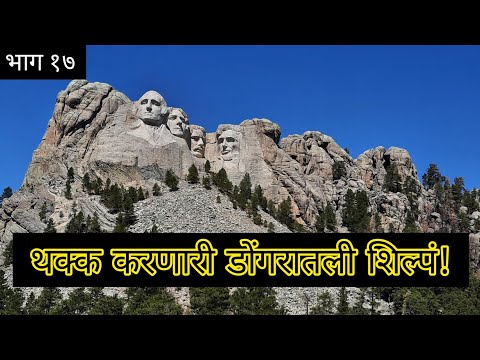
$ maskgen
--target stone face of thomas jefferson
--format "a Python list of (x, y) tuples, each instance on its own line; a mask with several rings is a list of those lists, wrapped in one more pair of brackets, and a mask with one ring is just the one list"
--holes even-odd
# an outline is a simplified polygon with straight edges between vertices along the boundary
[(160, 94), (155, 91), (147, 91), (138, 101), (138, 110), (137, 114), (139, 119), (143, 121), (145, 124), (153, 126), (160, 126), (164, 120), (163, 116), (165, 115), (167, 109), (166, 106), (166, 102)]
[(179, 108), (171, 108), (167, 120), (167, 126), (172, 134), (177, 137), (186, 138), (186, 134), (189, 129), (189, 122), (187, 114), (183, 110)]
[(206, 133), (204, 128), (200, 126), (196, 125), (190, 125), (190, 130), (191, 136), (190, 134), (191, 144), (191, 151), (192, 155), (198, 158), (204, 158), (206, 139)]

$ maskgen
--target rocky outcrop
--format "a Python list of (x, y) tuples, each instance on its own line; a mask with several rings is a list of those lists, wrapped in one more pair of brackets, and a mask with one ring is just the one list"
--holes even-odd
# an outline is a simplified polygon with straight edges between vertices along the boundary
[[(277, 204), (290, 197), (292, 201), (292, 210), (298, 222), (312, 229), (318, 215), (328, 203), (332, 205), (337, 217), (337, 231), (348, 231), (342, 224), (347, 190), (367, 192), (370, 212), (380, 217), (380, 229), (387, 231), (402, 231), (409, 211), (414, 207), (419, 209), (415, 224), (423, 232), (435, 232), (445, 227), (445, 214), (438, 214), (433, 193), (424, 189), (420, 183), (413, 161), (406, 150), (395, 147), (387, 149), (380, 147), (366, 151), (355, 160), (329, 136), (316, 131), (308, 131), (301, 135), (289, 135), (280, 140), (281, 131), (278, 125), (267, 119), (252, 119), (243, 121), (239, 125), (223, 124), (213, 133), (205, 134), (204, 129), (190, 124), (187, 114), (179, 108), (169, 108), (162, 96), (154, 91), (147, 92), (140, 100), (133, 102), (107, 84), (75, 80), (58, 94), (54, 112), (42, 141), (34, 153), (22, 187), (11, 199), (5, 200), (0, 216), (0, 238), (11, 238), (11, 233), (17, 231), (41, 231), (44, 227), (37, 214), (44, 202), (57, 227), (62, 230), (74, 205), (88, 213), (96, 212), (100, 214), (100, 221), (107, 228), (112, 225), (112, 217), (85, 199), (80, 180), (87, 173), (93, 178), (107, 179), (125, 186), (149, 186), (164, 179), (166, 171), (170, 169), (183, 180), (193, 163), (202, 171), (207, 160), (211, 163), (213, 172), (224, 168), (233, 184), (239, 184), (245, 173), (249, 173), (254, 185), (261, 185), (266, 196)], [(388, 169), (395, 164), (402, 186), (411, 181), (417, 191), (414, 197), (385, 191), (385, 179)], [(73, 200), (68, 202), (64, 196), (68, 170), (72, 166), (75, 180), (72, 184)], [(194, 142), (206, 143), (203, 149), (191, 153), (191, 132), (195, 132)], [(478, 216), (470, 214), (472, 226)]]
[(111, 85), (100, 83), (90, 83), (85, 80), (75, 80), (70, 83), (66, 90), (62, 91), (58, 94), (53, 115), (48, 124), (47, 130), (38, 148), (33, 154), (32, 161), (25, 177), (23, 186), (42, 185), (56, 179), (65, 179), (69, 167), (79, 168), (83, 163), (83, 158), (101, 129), (105, 128), (111, 114), (115, 113), (121, 105), (131, 102), (124, 94), (112, 89)]

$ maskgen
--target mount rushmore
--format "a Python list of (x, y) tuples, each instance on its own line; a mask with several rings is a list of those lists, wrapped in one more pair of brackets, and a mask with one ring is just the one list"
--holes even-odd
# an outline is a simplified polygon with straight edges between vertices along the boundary
[[(107, 84), (74, 79), (57, 97), (53, 115), (39, 146), (33, 153), (32, 160), (20, 189), (2, 203), (0, 210), (0, 252), (15, 232), (43, 232), (46, 223), (39, 217), (40, 208), (46, 204), (47, 218), (52, 220), (58, 231), (62, 231), (72, 212), (81, 210), (85, 215), (97, 213), (102, 229), (111, 230), (115, 221), (97, 197), (87, 195), (78, 184), (72, 188), (73, 199), (65, 199), (64, 193), (69, 168), (73, 168), (76, 178), (80, 179), (86, 174), (95, 179), (151, 190), (156, 183), (163, 182), (169, 169), (184, 181), (192, 164), (203, 174), (208, 159), (212, 173), (224, 168), (232, 184), (238, 185), (247, 172), (253, 185), (261, 185), (266, 198), (277, 205), (290, 198), (294, 220), (307, 231), (315, 231), (315, 222), (328, 204), (332, 207), (336, 218), (335, 232), (349, 232), (343, 221), (347, 192), (365, 191), (368, 199), (369, 227), (374, 232), (403, 232), (409, 216), (419, 232), (452, 231), (451, 215), (441, 211), (435, 190), (424, 187), (418, 177), (417, 170), (408, 152), (398, 147), (385, 148), (381, 146), (366, 151), (355, 159), (331, 137), (318, 131), (308, 131), (301, 135), (295, 134), (281, 138), (281, 127), (269, 120), (256, 118), (245, 120), (236, 125), (220, 123), (215, 132), (209, 133), (200, 125), (191, 124), (187, 114), (182, 108), (168, 107), (165, 99), (156, 91), (147, 91), (138, 101), (133, 101)], [(409, 193), (389, 191), (384, 187), (388, 171), (395, 168), (400, 184), (413, 190)], [(203, 216), (192, 215), (189, 219), (192, 231), (204, 222)], [(468, 214), (472, 233), (480, 212)], [(472, 251), (477, 255), (478, 235), (471, 235)], [(155, 210), (146, 211), (138, 202), (135, 211), (140, 214), (153, 214)], [(210, 231), (231, 231), (218, 222)], [(178, 201), (176, 206), (186, 213), (190, 212), (188, 205)], [(186, 227), (172, 225), (167, 231), (182, 232)], [(136, 224), (130, 231), (143, 232), (144, 228)], [(289, 231), (278, 223), (277, 231)], [(253, 227), (244, 231), (256, 232), (257, 228)]]

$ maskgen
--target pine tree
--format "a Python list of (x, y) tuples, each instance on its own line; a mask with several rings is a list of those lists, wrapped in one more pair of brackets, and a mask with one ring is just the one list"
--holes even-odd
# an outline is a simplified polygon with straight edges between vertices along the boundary
[(305, 315), (309, 315), (310, 311), (310, 306), (312, 299), (311, 295), (306, 291), (304, 289), (300, 294), (300, 299), (303, 303), (305, 306)]
[[(124, 203), (126, 199), (124, 198), (129, 198), (133, 204), (134, 203), (138, 201), (139, 201), (139, 193), (136, 188), (132, 187), (128, 187), (128, 192), (121, 197), (123, 197), (123, 201)], [(119, 192), (122, 193), (122, 191)]]
[(166, 184), (170, 189), (170, 191), (174, 191), (178, 190), (178, 179), (174, 173), (170, 170), (168, 170), (166, 174), (165, 182)]
[(81, 210), (79, 213), (75, 214), (74, 215), (67, 225), (65, 231), (67, 233), (86, 233), (87, 231), (87, 227), (85, 223), (84, 213)]
[(67, 175), (68, 180), (72, 182), (74, 181), (74, 171), (72, 167), (71, 166), (68, 170)]
[(6, 244), (3, 255), (4, 259), (4, 264), (7, 266), (11, 265), (13, 262), (13, 239)]
[(6, 278), (5, 277), (5, 272), (0, 267), (0, 315), (3, 315), (5, 310), (5, 306), (7, 299), (10, 295), (10, 291), (12, 290), (8, 287)]
[(271, 216), (275, 218), (276, 216), (276, 208), (274, 202), (270, 199), (269, 201), (268, 199), (267, 208), (268, 212)]
[(35, 301), (33, 309), (33, 314), (45, 315), (50, 314), (57, 304), (61, 301), (62, 297), (58, 288), (54, 287), (44, 287), (38, 298)]
[(480, 230), (480, 218), (478, 219), (474, 222), (474, 228), (475, 232), (479, 232)]
[(196, 287), (189, 287), (191, 308), (194, 315), (224, 315), (228, 314), (230, 304), (229, 302), (230, 296), (228, 287), (204, 287), (200, 288)]
[(327, 203), (324, 212), (325, 225), (327, 229), (331, 231), (335, 231), (337, 225), (335, 213), (330, 203)]
[(193, 164), (189, 167), (188, 172), (187, 179), (188, 183), (193, 184), (195, 184), (199, 182), (199, 175), (197, 167)]
[(47, 210), (47, 205), (45, 201), (42, 205), (41, 210), (40, 208), (39, 216), (42, 222), (45, 222), (46, 218)]
[(407, 177), (407, 180), (405, 181), (404, 192), (406, 194), (408, 199), (411, 204), (412, 200), (416, 200), (416, 198), (418, 198), (419, 189), (417, 185), (417, 183), (415, 179), (411, 177)]
[(458, 224), (459, 232), (466, 233), (468, 233), (470, 229), (470, 222), (469, 218), (467, 214), (463, 212), (459, 212), (458, 215)]
[(156, 183), (155, 183), (152, 190), (153, 190), (153, 196), (159, 196), (161, 195), (161, 191), (159, 185)]
[(368, 212), (368, 197), (366, 192), (360, 190), (356, 192), (355, 205), (355, 212), (354, 231), (362, 233), (367, 231), (370, 221), (370, 215)]
[(231, 194), (233, 187), (233, 185), (228, 178), (227, 174), (224, 168), (221, 168), (218, 173), (214, 175), (213, 180), (213, 184), (218, 187), (218, 188), (222, 193)]
[(101, 194), (103, 190), (103, 182), (101, 178), (96, 178), (92, 186), (94, 194), (97, 195)]
[(356, 212), (355, 195), (351, 189), (348, 189), (345, 198), (345, 202), (343, 218), (344, 224), (350, 231), (354, 231), (356, 220)]
[(240, 208), (242, 208), (241, 203), (245, 203), (245, 205), (249, 199), (250, 201), (250, 199), (252, 195), (252, 189), (251, 191), (252, 186), (249, 173), (245, 173), (245, 174), (241, 181), (239, 185), (239, 202)]
[(439, 314), (439, 304), (438, 300), (431, 288), (402, 288), (401, 291), (397, 291), (394, 295), (395, 298), (394, 303), (395, 312), (398, 314), (407, 315), (432, 315)]
[(392, 223), (390, 223), (389, 226), (389, 233), (395, 233), (395, 231), (394, 227)]
[(254, 214), (251, 202), (247, 202), (247, 204), (245, 210), (247, 214), (248, 217), (250, 218)]
[(104, 296), (99, 299), (92, 307), (89, 311), (88, 315), (122, 315), (124, 306), (124, 300), (119, 298), (116, 294), (113, 296)]
[(368, 314), (368, 310), (364, 307), (365, 302), (365, 298), (367, 294), (367, 289), (365, 288), (360, 288), (360, 293), (359, 293), (356, 301), (351, 311), (353, 315), (366, 315)]
[(88, 233), (91, 226), (91, 224), (92, 220), (90, 215), (87, 215), (87, 218), (85, 224), (85, 232)]
[(252, 195), (252, 197), (249, 203), (250, 206), (249, 207), (252, 214), (255, 215), (258, 211), (259, 202), (258, 202), (257, 198)]
[(82, 180), (82, 187), (85, 192), (86, 190), (89, 195), (91, 193), (92, 185), (90, 181), (90, 178), (88, 173), (85, 173)]
[(256, 212), (261, 203), (263, 196), (263, 190), (260, 185), (257, 185), (254, 189), (253, 194), (252, 192), (251, 198), (252, 208), (254, 212)]
[(202, 184), (205, 189), (209, 190), (211, 189), (211, 185), (210, 176), (207, 175), (202, 178)]
[(397, 165), (393, 162), (388, 166), (387, 170), (384, 183), (384, 189), (387, 191), (396, 193), (398, 192), (402, 192), (401, 178), (398, 172)]
[(295, 220), (291, 226), (290, 230), (296, 233), (304, 233), (308, 232), (306, 228), (301, 224), (296, 221)]
[(207, 174), (210, 173), (211, 167), (211, 165), (208, 159), (205, 164), (205, 171)]
[(377, 300), (377, 296), (378, 296), (380, 291), (378, 288), (370, 287), (366, 289), (366, 295), (368, 296), (369, 302), (369, 315), (374, 315), (378, 314), (377, 307), (378, 309), (379, 303)]
[(381, 222), (381, 219), (379, 214), (378, 212), (376, 213), (375, 214), (374, 220), (375, 224), (375, 232), (379, 233), (383, 233), (384, 232), (383, 229)]
[(452, 185), (451, 190), (452, 197), (457, 209), (461, 206), (463, 198), (463, 193), (465, 189), (464, 186), (464, 179), (461, 177), (456, 177), (454, 180), (454, 184)]
[(465, 191), (463, 197), (463, 205), (467, 207), (469, 213), (472, 213), (479, 210), (480, 209), (479, 204), (476, 200), (476, 190), (474, 189), (470, 192), (466, 190)]
[(239, 198), (239, 188), (236, 184), (235, 186), (234, 184), (232, 194), (232, 198), (238, 202)]
[(3, 200), (8, 198), (12, 196), (13, 195), (13, 191), (12, 191), (11, 187), (5, 187), (2, 194), (0, 197), (0, 204), (2, 204)]
[(89, 290), (89, 295), (91, 299), (91, 303), (88, 312), (89, 315), (122, 315), (124, 306), (124, 300), (117, 297), (117, 295), (111, 296), (107, 296), (103, 294), (103, 288), (96, 287)]
[(426, 173), (422, 176), (423, 184), (427, 189), (431, 189), (432, 188), (437, 184), (441, 184), (445, 179), (441, 174), (436, 164), (430, 164), (428, 168)]
[(117, 216), (115, 226), (114, 225), (113, 233), (124, 233), (128, 232), (128, 227), (126, 224), (125, 218), (123, 213), (121, 211)]
[(313, 306), (310, 312), (311, 315), (333, 315), (335, 311), (334, 308), (334, 301), (332, 296), (329, 291), (325, 290), (318, 295), (317, 301), (314, 307)]
[(325, 231), (325, 216), (324, 212), (319, 212), (319, 213), (316, 218), (315, 228), (317, 233), (324, 233)]
[(159, 288), (149, 287), (140, 288), (136, 287), (132, 287), (127, 289), (127, 302), (125, 310), (125, 314), (132, 315), (182, 315), (182, 308), (177, 303), (172, 295), (163, 287)]
[(71, 291), (67, 298), (66, 298), (57, 303), (53, 309), (51, 310), (51, 314), (56, 315), (86, 315), (91, 305), (92, 300), (90, 294), (86, 293), (84, 288), (78, 288)]
[(272, 222), (269, 222), (268, 225), (268, 231), (269, 233), (273, 233), (275, 229), (275, 228)]
[(337, 306), (337, 314), (342, 315), (347, 315), (351, 313), (351, 309), (348, 303), (348, 291), (345, 287), (341, 287), (339, 293), (339, 298)]
[(144, 189), (140, 186), (138, 190), (138, 194), (137, 201), (140, 201), (145, 200), (146, 197), (145, 196), (143, 190)]
[(95, 212), (92, 220), (90, 226), (87, 231), (91, 233), (101, 233), (103, 232), (100, 225), (99, 221), (98, 214)]
[(24, 307), (23, 309), (23, 313), (28, 315), (32, 315), (35, 314), (36, 299), (34, 294), (35, 293), (31, 292), (28, 297)]
[[(4, 315), (19, 315), (23, 313), (22, 308), (24, 300), (24, 296), (22, 291), (18, 288), (14, 288), (10, 293), (5, 302)], [(0, 313), (1, 315), (1, 310)]]
[(345, 163), (342, 161), (338, 161), (340, 162), (335, 162), (332, 167), (332, 170), (333, 180), (337, 180), (345, 176), (346, 176), (346, 172)]
[(288, 227), (290, 228), (292, 227), (294, 222), (293, 217), (292, 210), (292, 206), (290, 197), (286, 198), (288, 199), (282, 201), (278, 208), (277, 217), (278, 221), (284, 224)]
[(22, 291), (19, 289), (13, 289), (8, 286), (4, 271), (0, 268), (0, 315), (14, 315), (22, 313), (22, 306), (24, 297)]
[(255, 213), (254, 217), (253, 215), (253, 220), (254, 224), (258, 225), (262, 225), (263, 221), (261, 215), (257, 213)]
[(217, 203), (221, 203), (221, 199), (219, 195), (217, 195), (216, 200)]
[(124, 202), (124, 222), (127, 227), (128, 227), (134, 224), (137, 220), (137, 218), (134, 212), (134, 206), (132, 200), (127, 197)]
[(403, 233), (417, 233), (418, 231), (418, 229), (415, 222), (415, 219), (411, 211), (407, 211), (405, 226), (403, 230)]
[(57, 232), (54, 226), (53, 220), (50, 218), (48, 221), (47, 225), (44, 231), (44, 233), (55, 233)]
[(247, 287), (245, 288), (237, 288), (232, 294), (230, 298), (230, 303), (233, 314), (238, 315), (282, 315), (286, 314), (286, 310), (282, 307), (280, 307), (276, 300), (276, 291), (271, 287)]
[(109, 178), (107, 178), (105, 186), (104, 192), (108, 192), (110, 190), (111, 184), (111, 179)]
[(71, 180), (69, 180), (71, 179), (67, 180), (66, 185), (65, 198), (69, 200), (73, 199), (72, 198), (71, 187)]

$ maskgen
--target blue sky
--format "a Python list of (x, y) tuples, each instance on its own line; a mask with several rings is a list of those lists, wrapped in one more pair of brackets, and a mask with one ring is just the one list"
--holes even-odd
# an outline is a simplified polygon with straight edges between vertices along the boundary
[[(479, 145), (480, 139), (480, 46), (207, 46), (87, 46), (87, 80), (108, 83), (134, 101), (150, 88), (160, 92), (170, 106), (181, 107), (188, 113), (191, 123), (202, 125), (211, 133), (221, 123), (237, 124), (248, 118), (264, 117), (280, 124), (283, 136), (314, 129), (333, 137), (340, 146), (349, 148), (352, 156), (356, 157), (366, 150), (378, 146), (398, 146), (408, 150), (421, 177), (430, 163), (437, 163), (442, 174), (452, 179), (457, 176), (464, 176), (467, 188), (480, 187)], [(19, 189), (33, 152), (39, 144), (52, 114), (57, 93), (66, 87), (69, 81), (58, 80), (14, 81), (0, 80), (0, 154), (0, 191), (7, 186)]]

